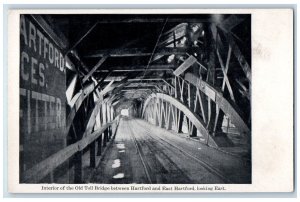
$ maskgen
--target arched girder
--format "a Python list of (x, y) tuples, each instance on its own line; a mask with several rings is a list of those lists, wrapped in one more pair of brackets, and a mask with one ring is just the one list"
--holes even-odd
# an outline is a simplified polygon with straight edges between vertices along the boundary
[[(96, 122), (96, 118), (99, 112), (101, 107), (102, 107), (102, 104), (107, 104), (107, 102), (108, 98), (104, 99), (101, 97), (95, 104), (94, 108), (91, 110), (90, 115), (88, 119), (88, 122), (87, 122), (83, 136), (84, 137), (86, 137), (91, 134), (94, 126)], [(107, 110), (106, 113), (108, 113)], [(111, 118), (113, 119), (112, 116)], [(107, 120), (106, 121), (107, 123)]]
[(86, 97), (90, 95), (90, 94), (93, 90), (95, 86), (94, 84), (95, 83), (91, 84), (86, 88), (82, 90), (75, 95), (72, 100), (75, 99), (77, 99), (76, 100), (71, 107), (72, 107), (70, 112), (67, 118), (66, 125), (66, 131), (68, 132), (70, 130), (71, 124), (72, 124), (77, 111), (78, 111), (81, 105), (86, 98)]
[(243, 114), (241, 110), (236, 106), (225, 98), (224, 98), (222, 94), (210, 85), (196, 76), (190, 73), (186, 73), (184, 79), (199, 89), (214, 102), (219, 106), (222, 111), (226, 114), (235, 126), (241, 133), (245, 134), (250, 135), (250, 130), (248, 126), (244, 120), (243, 119)]
[(212, 138), (210, 138), (209, 132), (205, 126), (205, 124), (198, 115), (191, 111), (190, 109), (177, 99), (169, 95), (161, 93), (154, 93), (150, 95), (145, 102), (143, 108), (142, 117), (144, 117), (145, 111), (151, 100), (156, 98), (165, 101), (174, 106), (185, 114), (185, 115), (192, 123), (197, 129), (205, 138), (207, 143), (212, 146), (217, 147), (217, 145)]
[[(93, 83), (86, 88), (84, 89), (80, 92), (76, 101), (71, 109), (71, 111), (67, 119), (66, 133), (68, 133), (70, 130), (72, 124), (75, 117), (76, 113), (82, 104), (85, 99), (93, 92), (94, 92), (96, 85)], [(99, 94), (100, 100), (108, 93), (111, 92), (113, 92), (113, 90), (122, 88), (127, 82), (128, 84), (128, 78), (126, 78), (118, 82), (111, 81)], [(95, 117), (97, 115), (96, 113)]]
[[(99, 94), (99, 98), (96, 102), (94, 107), (89, 113), (87, 124), (86, 124), (83, 136), (84, 137), (88, 136), (91, 133), (96, 121), (96, 118), (103, 103), (107, 104), (107, 103), (112, 97), (110, 96), (106, 98), (104, 98), (109, 92), (113, 92), (113, 90), (120, 88), (121, 88), (128, 82), (128, 78), (127, 78), (117, 83), (113, 83), (113, 81), (110, 82)], [(81, 94), (74, 105), (68, 118), (68, 124), (65, 131), (69, 132), (71, 126), (77, 111), (86, 97), (93, 92), (95, 85), (93, 85), (91, 89), (90, 87), (89, 90)]]

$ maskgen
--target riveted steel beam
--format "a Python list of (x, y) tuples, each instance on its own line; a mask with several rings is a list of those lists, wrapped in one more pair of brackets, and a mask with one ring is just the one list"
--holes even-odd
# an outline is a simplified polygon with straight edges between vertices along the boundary
[(230, 102), (225, 98), (224, 98), (222, 94), (210, 85), (196, 76), (190, 73), (186, 73), (188, 74), (185, 74), (185, 80), (189, 82), (195, 86), (199, 89), (214, 102), (218, 105), (223, 112), (227, 115), (234, 125), (238, 128), (241, 133), (250, 135), (250, 130), (248, 126), (242, 117), (244, 117), (243, 113), (235, 104)]
[(142, 117), (144, 117), (145, 112), (148, 105), (152, 99), (160, 99), (165, 101), (172, 105), (185, 114), (185, 115), (193, 124), (206, 139), (208, 144), (211, 146), (215, 147), (219, 147), (217, 145), (211, 137), (210, 139), (209, 131), (206, 129), (205, 124), (200, 118), (199, 116), (192, 111), (190, 109), (177, 99), (173, 97), (166, 94), (160, 93), (154, 93), (150, 95), (144, 103), (142, 114)]

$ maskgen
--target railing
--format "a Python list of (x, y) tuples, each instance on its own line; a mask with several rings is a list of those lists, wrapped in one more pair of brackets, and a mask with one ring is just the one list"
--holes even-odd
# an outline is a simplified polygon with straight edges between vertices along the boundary
[(83, 174), (82, 163), (82, 156), (83, 150), (89, 147), (90, 155), (90, 167), (96, 167), (96, 156), (100, 156), (103, 147), (106, 147), (107, 143), (111, 138), (113, 136), (112, 129), (113, 124), (117, 124), (114, 133), (116, 133), (119, 122), (117, 117), (114, 121), (104, 124), (99, 130), (95, 131), (88, 136), (75, 143), (70, 145), (56, 153), (34, 166), (30, 169), (24, 172), (21, 183), (38, 183), (48, 175), (52, 173), (57, 167), (61, 165), (72, 157), (74, 157), (74, 183), (81, 183)]

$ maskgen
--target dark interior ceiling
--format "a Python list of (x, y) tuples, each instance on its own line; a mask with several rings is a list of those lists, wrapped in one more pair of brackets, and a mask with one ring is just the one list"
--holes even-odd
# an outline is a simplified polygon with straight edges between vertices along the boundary
[[(226, 19), (229, 15), (220, 15), (220, 16), (204, 14), (172, 14), (168, 15), (162, 14), (136, 14), (132, 15), (122, 14), (117, 15), (107, 14), (96, 15), (70, 14), (60, 15), (41, 15), (53, 28), (56, 33), (62, 33), (68, 40), (69, 45), (68, 50), (75, 50), (81, 60), (81, 64), (74, 62), (76, 67), (87, 73), (98, 63), (101, 57), (88, 57), (99, 52), (105, 55), (107, 53), (116, 53), (115, 57), (108, 57), (93, 75), (96, 80), (100, 80), (107, 76), (109, 71), (115, 70), (109, 73), (109, 76), (117, 77), (146, 78), (162, 78), (167, 79), (173, 76), (172, 70), (178, 67), (179, 60), (177, 60), (177, 64), (168, 62), (168, 57), (173, 53), (161, 55), (154, 54), (158, 49), (168, 47), (161, 42), (172, 36), (172, 32), (164, 34), (169, 30), (184, 23), (202, 25), (220, 21)], [(244, 19), (244, 22), (235, 27), (234, 31), (235, 36), (245, 49), (244, 54), (248, 62), (251, 62), (251, 51), (248, 51), (251, 44), (251, 38), (244, 33), (251, 33), (251, 15), (238, 15)], [(150, 92), (152, 88), (147, 88), (138, 90), (135, 88), (141, 88), (142, 84), (149, 83), (149, 80), (145, 81), (136, 81), (140, 84), (131, 90), (128, 88), (120, 94), (127, 99), (136, 99), (136, 94), (143, 98)], [(133, 52), (138, 54), (127, 56), (118, 56), (127, 50), (131, 53)], [(161, 65), (154, 68), (160, 68), (160, 71), (148, 71), (153, 65)], [(185, 32), (184, 36), (188, 36), (188, 31), (189, 27), (185, 27)], [(132, 70), (139, 69), (139, 71), (124, 71), (130, 69)], [(104, 85), (110, 81), (103, 81)], [(147, 53), (139, 55), (142, 51)], [(69, 57), (74, 59), (74, 55)], [(85, 70), (81, 66), (85, 65)], [(154, 60), (157, 56), (158, 60)]]

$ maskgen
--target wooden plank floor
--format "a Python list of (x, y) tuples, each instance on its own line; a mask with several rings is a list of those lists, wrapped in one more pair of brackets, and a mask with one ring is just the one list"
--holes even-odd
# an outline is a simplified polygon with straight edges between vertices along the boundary
[(105, 157), (100, 163), (91, 179), (90, 183), (107, 184), (192, 184), (211, 184), (234, 183), (251, 183), (251, 164), (249, 160), (230, 155), (206, 146), (196, 141), (181, 137), (172, 132), (159, 128), (139, 119), (134, 119), (122, 118), (114, 142), (107, 152)]

